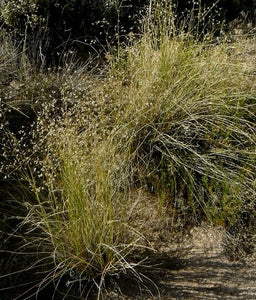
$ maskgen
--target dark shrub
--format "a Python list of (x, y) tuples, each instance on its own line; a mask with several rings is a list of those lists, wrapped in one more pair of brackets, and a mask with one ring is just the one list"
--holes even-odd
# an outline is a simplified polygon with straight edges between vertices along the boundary
[[(150, 0), (48, 0), (2, 0), (0, 6), (0, 20), (3, 28), (7, 29), (23, 50), (25, 49), (29, 58), (33, 60), (33, 63), (40, 64), (59, 63), (63, 57), (63, 54), (69, 50), (74, 50), (87, 58), (89, 53), (96, 55), (108, 45), (113, 45), (125, 41), (129, 32), (138, 32), (140, 29), (140, 23), (141, 17), (145, 12)], [(215, 5), (213, 0), (189, 1), (182, 0), (172, 1), (180, 19), (185, 18), (193, 12), (192, 17), (197, 17), (198, 5), (216, 15), (213, 26), (220, 24), (225, 18), (228, 22), (243, 15), (243, 18), (255, 21), (256, 0), (221, 0)], [(199, 30), (203, 28), (207, 30), (212, 29), (207, 26), (203, 25)]]

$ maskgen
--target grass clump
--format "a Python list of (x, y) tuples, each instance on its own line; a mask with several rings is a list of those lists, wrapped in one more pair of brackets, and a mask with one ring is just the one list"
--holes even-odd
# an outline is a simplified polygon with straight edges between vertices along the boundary
[(187, 209), (188, 215), (184, 218), (189, 219), (193, 216), (196, 222), (203, 219), (203, 215), (220, 224), (230, 224), (237, 217), (243, 206), (254, 199), (255, 193), (253, 185), (255, 169), (255, 104), (254, 64), (241, 59), (239, 53), (247, 53), (253, 40), (240, 41), (232, 44), (227, 43), (213, 44), (203, 41), (191, 40), (190, 35), (182, 32), (175, 36), (169, 21), (166, 30), (146, 32), (141, 40), (126, 49), (113, 66), (113, 76), (121, 87), (115, 96), (123, 105), (122, 124), (127, 124), (123, 134), (122, 147), (129, 150), (133, 166), (135, 182), (146, 186), (157, 194), (161, 202), (171, 211), (180, 211), (182, 215)]
[[(122, 165), (121, 158), (116, 156), (115, 152), (108, 155), (108, 145), (101, 145), (101, 149), (88, 149), (84, 140), (78, 144), (71, 131), (60, 134), (57, 143), (58, 147), (54, 162), (50, 162), (48, 157), (46, 167), (51, 166), (58, 161), (59, 165), (54, 173), (49, 168), (46, 181), (48, 193), (47, 197), (43, 197), (34, 184), (33, 188), (38, 202), (35, 209), (31, 207), (32, 212), (30, 221), (33, 228), (40, 228), (47, 238), (42, 243), (46, 245), (51, 245), (51, 255), (54, 255), (55, 267), (52, 276), (48, 276), (46, 282), (51, 281), (56, 277), (60, 281), (73, 269), (76, 275), (74, 279), (69, 278), (70, 288), (79, 281), (88, 289), (87, 283), (94, 282), (99, 289), (99, 294), (104, 286), (105, 276), (119, 273), (128, 269), (132, 269), (132, 262), (128, 259), (129, 254), (133, 251), (141, 237), (129, 228), (127, 221), (128, 216), (126, 212), (129, 194), (123, 187), (124, 182), (120, 182), (123, 175), (119, 176), (120, 169)], [(84, 295), (84, 290), (80, 289), (80, 294)]]
[[(31, 290), (31, 294), (36, 294), (48, 286), (54, 285), (54, 294), (60, 289), (69, 295), (76, 288), (75, 295), (83, 295), (89, 292), (92, 286), (97, 287), (99, 298), (105, 283), (105, 279), (109, 276), (114, 278), (118, 277), (120, 272), (136, 274), (134, 267), (139, 262), (133, 262), (131, 257), (135, 250), (145, 246), (143, 242), (143, 236), (128, 224), (131, 199), (129, 177), (127, 166), (127, 157), (119, 151), (111, 136), (105, 137), (110, 131), (112, 127), (110, 110), (114, 108), (113, 102), (108, 103), (103, 99), (96, 101), (97, 97), (101, 94), (98, 86), (100, 79), (95, 80), (83, 71), (68, 72), (64, 70), (58, 74), (51, 73), (52, 78), (57, 75), (58, 89), (59, 93), (55, 93), (48, 99), (48, 88), (43, 89), (41, 97), (46, 99), (39, 104), (42, 109), (38, 109), (36, 122), (31, 127), (29, 148), (23, 147), (25, 135), (17, 136), (9, 130), (9, 142), (14, 152), (8, 154), (12, 156), (18, 155), (19, 161), (18, 167), (5, 161), (1, 170), (6, 173), (7, 180), (16, 180), (21, 192), (15, 195), (20, 206), (28, 212), (19, 217), (18, 228), (24, 243), (14, 253), (23, 253), (23, 248), (28, 253), (37, 253), (38, 261), (29, 262), (25, 269), (34, 270), (43, 270), (46, 274), (41, 277)], [(31, 78), (35, 82), (33, 94), (37, 95), (37, 85), (43, 86), (49, 84), (49, 78), (39, 82), (40, 76), (32, 73)], [(26, 270), (21, 267), (20, 274)], [(48, 266), (52, 266), (45, 272)]]

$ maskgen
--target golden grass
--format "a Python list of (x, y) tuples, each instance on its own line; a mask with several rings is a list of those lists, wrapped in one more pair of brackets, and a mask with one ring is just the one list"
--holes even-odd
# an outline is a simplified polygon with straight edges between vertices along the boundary
[[(34, 154), (28, 162), (34, 166), (33, 157), (37, 154), (35, 170), (30, 166), (30, 173), (26, 176), (35, 199), (28, 205), (29, 211), (26, 221), (34, 231), (44, 233), (40, 242), (54, 262), (56, 268), (46, 276), (46, 281), (61, 278), (73, 268), (78, 275), (75, 281), (93, 281), (99, 289), (98, 298), (106, 276), (131, 270), (136, 274), (132, 254), (149, 245), (143, 235), (151, 236), (142, 223), (147, 214), (134, 212), (136, 207), (140, 207), (138, 191), (149, 195), (157, 214), (166, 214), (167, 224), (164, 230), (175, 227), (174, 222), (192, 223), (207, 220), (219, 225), (228, 226), (239, 218), (242, 210), (250, 209), (255, 200), (255, 113), (256, 88), (255, 83), (255, 55), (248, 50), (256, 40), (245, 38), (231, 44), (224, 41), (216, 44), (191, 39), (190, 35), (181, 31), (175, 36), (170, 20), (158, 27), (148, 26), (142, 37), (126, 47), (120, 48), (117, 55), (108, 54), (108, 64), (100, 76), (91, 75), (83, 68), (65, 69), (40, 76), (30, 75), (39, 83), (29, 90), (35, 101), (46, 95), (37, 117), (37, 121), (32, 133)], [(58, 96), (47, 89), (54, 80)], [(19, 97), (26, 97), (26, 89), (18, 91)], [(26, 151), (23, 157), (27, 165)], [(135, 218), (142, 218), (139, 223)], [(38, 92), (42, 87), (42, 95)]]

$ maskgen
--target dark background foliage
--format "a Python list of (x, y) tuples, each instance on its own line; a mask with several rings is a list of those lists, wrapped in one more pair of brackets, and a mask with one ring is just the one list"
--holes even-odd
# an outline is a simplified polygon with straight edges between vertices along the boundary
[[(113, 45), (126, 40), (129, 32), (135, 33), (139, 31), (142, 15), (146, 13), (149, 0), (114, 0), (110, 1), (106, 0), (38, 0), (34, 1), (20, 0), (25, 8), (21, 10), (13, 6), (9, 13), (8, 23), (1, 14), (2, 28), (5, 28), (9, 33), (13, 35), (13, 39), (20, 44), (20, 48), (26, 46), (29, 57), (36, 63), (48, 63), (58, 64), (61, 60), (61, 55), (68, 50), (74, 50), (79, 53), (80, 57), (88, 57), (89, 52), (94, 54), (109, 45)], [(255, 21), (256, 0), (220, 0), (215, 9), (222, 8), (218, 18), (225, 19), (227, 23), (237, 18), (241, 18), (253, 21)], [(211, 7), (215, 1), (211, 0), (192, 1), (178, 0), (172, 2), (176, 4), (177, 15), (181, 16), (184, 11), (188, 12), (192, 9), (198, 10), (198, 3), (203, 7)], [(36, 9), (32, 9), (30, 4), (25, 3), (36, 3)], [(9, 2), (3, 1), (2, 7)]]
[[(241, 11), (245, 13), (247, 18), (255, 21), (255, 17), (256, 1), (254, 0), (221, 0), (217, 1), (209, 0), (198, 0), (197, 3), (199, 3), (203, 6), (207, 6), (210, 7), (215, 3), (216, 3), (216, 7), (221, 8), (222, 8), (223, 13), (223, 17), (225, 17), (226, 21), (229, 22), (237, 18), (241, 15)], [(177, 3), (179, 12), (184, 11), (186, 8), (191, 9), (194, 5), (193, 3), (197, 1), (178, 0)]]

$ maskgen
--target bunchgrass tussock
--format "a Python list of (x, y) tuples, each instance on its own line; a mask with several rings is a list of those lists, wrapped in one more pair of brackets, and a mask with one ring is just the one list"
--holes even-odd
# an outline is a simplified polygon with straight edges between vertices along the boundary
[[(64, 118), (48, 125), (48, 133), (45, 137), (44, 142), (47, 146), (48, 151), (41, 165), (43, 173), (43, 181), (39, 187), (32, 170), (27, 178), (34, 201), (29, 207), (29, 217), (25, 223), (30, 223), (31, 231), (40, 229), (44, 237), (41, 241), (41, 246), (46, 248), (50, 256), (54, 258), (55, 269), (48, 274), (42, 287), (46, 285), (51, 281), (57, 282), (61, 281), (63, 277), (67, 277), (69, 288), (74, 284), (80, 283), (85, 288), (78, 291), (81, 295), (85, 293), (84, 289), (88, 288), (87, 284), (94, 283), (98, 290), (99, 297), (105, 283), (105, 277), (128, 271), (136, 273), (132, 268), (137, 264), (130, 260), (131, 254), (137, 249), (144, 247), (143, 236), (128, 224), (130, 197), (126, 158), (116, 148), (111, 139), (107, 140), (98, 139), (97, 130), (90, 129), (90, 135), (87, 129), (80, 130), (81, 120), (73, 120), (72, 116), (64, 114)], [(70, 270), (74, 270), (76, 275), (73, 279), (69, 277)], [(42, 126), (39, 121), (38, 126)]]
[(255, 192), (253, 186), (255, 168), (255, 103), (254, 65), (252, 61), (241, 59), (240, 53), (248, 53), (252, 40), (245, 40), (230, 44), (225, 42), (214, 44), (210, 42), (191, 39), (190, 32), (180, 31), (177, 35), (171, 26), (175, 26), (175, 20), (161, 24), (167, 30), (151, 27), (146, 31), (141, 39), (123, 50), (123, 54), (113, 60), (111, 72), (114, 84), (119, 87), (115, 96), (122, 104), (122, 119), (117, 118), (125, 129), (120, 131), (123, 138), (120, 143), (125, 150), (129, 149), (134, 172), (134, 179), (158, 194), (170, 211), (177, 211), (187, 207), (190, 215), (195, 215), (196, 223), (203, 219), (202, 214), (216, 223), (228, 224), (238, 216), (244, 204), (254, 200)]

